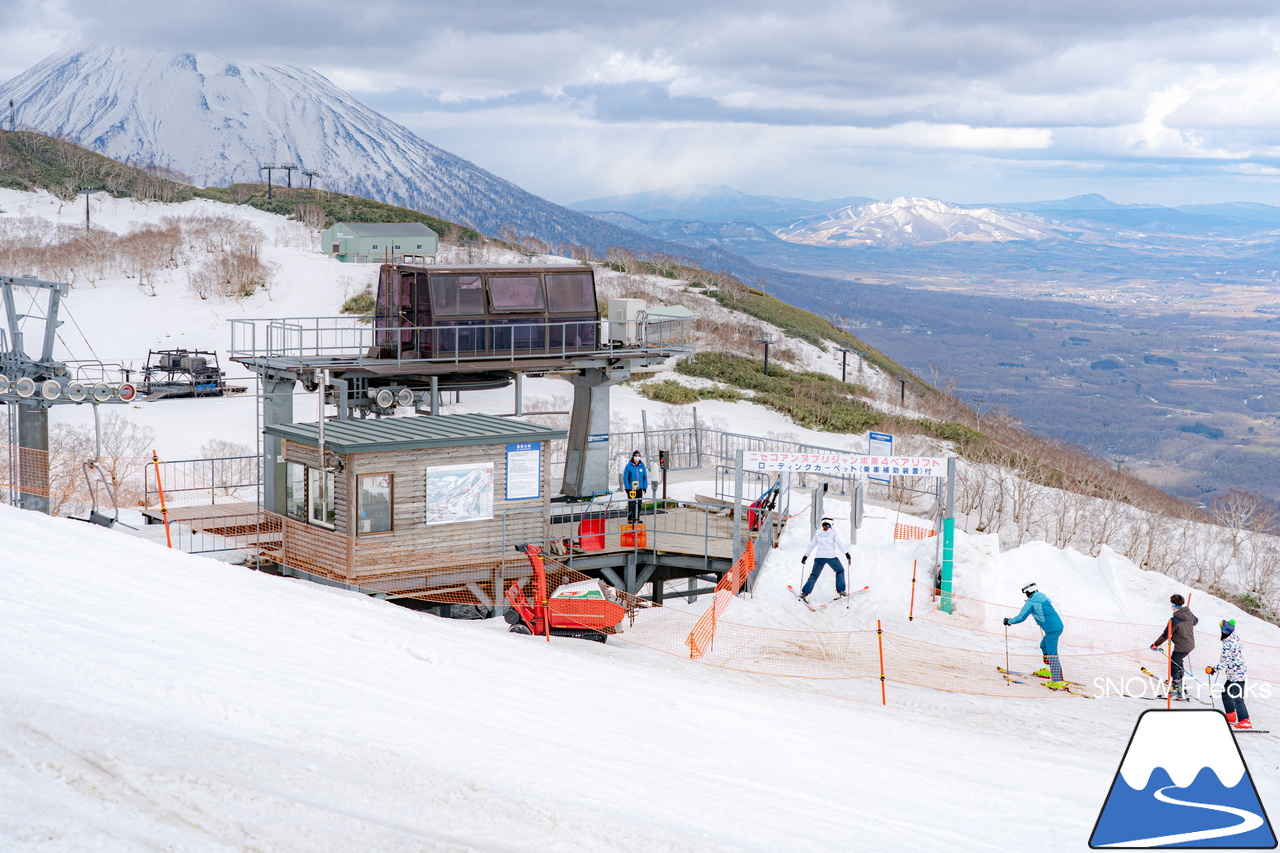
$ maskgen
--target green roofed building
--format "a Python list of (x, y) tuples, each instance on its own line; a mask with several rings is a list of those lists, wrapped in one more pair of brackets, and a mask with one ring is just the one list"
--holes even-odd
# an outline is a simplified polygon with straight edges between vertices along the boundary
[(321, 251), (346, 263), (383, 263), (422, 260), (437, 253), (439, 246), (438, 235), (424, 223), (346, 223), (340, 222), (325, 230), (321, 237)]

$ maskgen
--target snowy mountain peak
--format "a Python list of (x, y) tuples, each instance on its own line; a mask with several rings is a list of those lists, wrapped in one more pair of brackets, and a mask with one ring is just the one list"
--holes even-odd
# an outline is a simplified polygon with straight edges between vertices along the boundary
[(1135, 790), (1144, 790), (1154, 769), (1159, 767), (1167, 771), (1173, 783), (1182, 788), (1190, 786), (1200, 771), (1209, 767), (1225, 787), (1235, 787), (1246, 771), (1230, 731), (1219, 714), (1207, 711), (1197, 712), (1150, 712), (1142, 716), (1120, 769), (1125, 782)]
[(776, 231), (777, 236), (792, 242), (829, 246), (876, 246), (889, 247), (933, 243), (978, 242), (1004, 242), (1016, 240), (1042, 240), (1056, 236), (1032, 218), (1017, 217), (990, 207), (964, 208), (933, 199), (914, 197), (899, 197), (891, 200), (848, 206), (806, 218)]
[[(651, 241), (548, 202), (418, 137), (404, 127), (366, 107), (314, 70), (291, 64), (235, 63), (204, 53), (153, 51), (94, 45), (57, 52), (0, 87), (0, 98), (15, 100), (21, 126), (75, 141), (103, 155), (135, 165), (156, 165), (179, 171), (203, 186), (262, 180), (261, 165), (286, 163), (317, 172), (315, 186), (408, 207), (497, 234), (505, 225), (547, 241), (647, 247)], [(302, 186), (303, 176), (291, 174), (295, 186)]]

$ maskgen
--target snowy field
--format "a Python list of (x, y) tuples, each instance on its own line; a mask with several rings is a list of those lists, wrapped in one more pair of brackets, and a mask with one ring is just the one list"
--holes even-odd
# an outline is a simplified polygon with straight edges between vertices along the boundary
[[(725, 671), (627, 644), (509, 636), (500, 621), (447, 621), (353, 594), (165, 550), (153, 541), (0, 506), (0, 851), (81, 851), (792, 851), (1083, 850), (1139, 713), (1157, 705), (1141, 699), (1008, 699), (888, 684), (888, 707), (882, 707), (879, 681), (787, 679)], [(179, 270), (151, 296), (125, 278), (77, 286), (67, 301), (71, 321), (60, 331), (66, 356), (141, 363), (149, 347), (227, 350), (229, 318), (331, 315), (376, 269), (338, 264), (288, 240), (285, 219), (233, 207), (269, 235), (266, 258), (282, 268), (273, 289), (240, 303), (203, 301), (188, 290)], [(933, 643), (995, 652), (1003, 638), (907, 618), (911, 559), (931, 560), (934, 543), (893, 543), (894, 508), (873, 507), (854, 551), (853, 587), (873, 587), (849, 606), (809, 614), (785, 588), (800, 581), (807, 511), (788, 527), (751, 597), (734, 601), (724, 618), (760, 627), (834, 631), (885, 629)], [(1155, 637), (1177, 584), (1108, 552), (1093, 558), (1035, 543), (1002, 553), (994, 537), (957, 535), (957, 593), (1017, 607), (1021, 584), (1036, 580), (1070, 621), (1075, 617), (1150, 624)], [(210, 437), (255, 445), (254, 400), (249, 397), (130, 405), (129, 419), (155, 429), (161, 458), (193, 457)], [(707, 402), (699, 416), (829, 445), (854, 447), (855, 439), (801, 430), (776, 413), (748, 404)], [(1271, 735), (1240, 739), (1263, 802), (1280, 814), (1280, 748)], [(0, 189), (3, 214), (82, 223), (84, 205)], [(1198, 591), (1193, 605), (1204, 626), (1237, 617), (1246, 640), (1280, 647), (1280, 631)], [(94, 196), (94, 224), (120, 231), (182, 210)], [(613, 393), (614, 420), (638, 428), (642, 409), (653, 427), (671, 409), (618, 387)], [(460, 410), (511, 412), (510, 390), (464, 394)], [(525, 383), (526, 402), (569, 399), (568, 383), (536, 378)], [(1253, 720), (1266, 728), (1280, 716), (1280, 701), (1255, 700)], [(62, 406), (55, 420), (90, 423), (88, 407)], [(827, 510), (847, 530), (848, 503), (828, 498)], [(316, 397), (299, 393), (298, 418), (311, 419)], [(704, 483), (673, 486), (673, 497), (708, 491)], [(1201, 669), (1216, 648), (1199, 649), (1190, 661)], [(181, 209), (228, 208), (201, 200)], [(817, 590), (832, 593), (829, 573)]]

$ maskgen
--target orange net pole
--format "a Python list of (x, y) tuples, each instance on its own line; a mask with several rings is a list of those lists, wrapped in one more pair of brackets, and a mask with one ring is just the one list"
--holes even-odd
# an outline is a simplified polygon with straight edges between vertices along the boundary
[(881, 620), (877, 620), (877, 639), (880, 669), (880, 678), (882, 698), (882, 706), (887, 706), (886, 689), (886, 679), (884, 662), (883, 639), (883, 631), (881, 625)]
[(913, 560), (913, 568), (911, 592), (909, 610), (909, 622), (914, 620), (914, 602), (917, 583), (917, 560)]
[(1166, 699), (1167, 709), (1171, 709), (1172, 693), (1172, 653), (1173, 649), (1172, 622), (1171, 618), (1167, 624), (1167, 634), (1166, 636), (1168, 645), (1167, 656), (1167, 695)]
[(161, 484), (160, 469), (157, 452), (153, 450), (153, 462), (155, 470), (157, 489), (166, 536), (167, 544), (170, 549), (173, 547), (167, 510), (164, 497), (163, 489)]

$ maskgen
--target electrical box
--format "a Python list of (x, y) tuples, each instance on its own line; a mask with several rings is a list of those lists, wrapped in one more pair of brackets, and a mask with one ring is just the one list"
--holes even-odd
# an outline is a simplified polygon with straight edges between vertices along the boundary
[(632, 347), (642, 342), (642, 327), (647, 304), (645, 300), (630, 298), (610, 298), (608, 304), (608, 316), (611, 341)]

